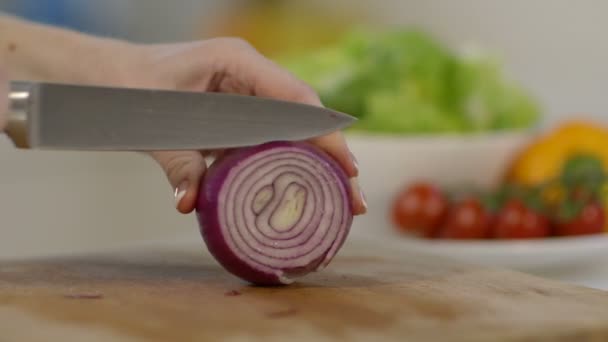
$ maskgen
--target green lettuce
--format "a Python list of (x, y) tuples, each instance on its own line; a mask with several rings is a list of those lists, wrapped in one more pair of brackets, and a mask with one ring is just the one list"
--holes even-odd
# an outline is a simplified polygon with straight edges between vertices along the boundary
[(528, 92), (520, 86), (506, 79), (497, 60), (482, 53), (463, 55), (454, 53), (427, 34), (414, 30), (399, 30), (390, 32), (355, 31), (339, 43), (304, 55), (280, 59), (280, 63), (315, 89), (326, 106), (355, 116), (360, 119), (351, 129), (370, 132), (389, 133), (463, 133), (479, 131), (521, 129), (530, 127), (538, 122), (540, 115), (539, 106)]

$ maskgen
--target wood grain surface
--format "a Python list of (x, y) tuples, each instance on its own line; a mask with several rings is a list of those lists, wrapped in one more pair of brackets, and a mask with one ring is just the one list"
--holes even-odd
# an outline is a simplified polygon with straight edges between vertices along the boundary
[(0, 263), (0, 341), (331, 341), (608, 341), (608, 295), (602, 291), (563, 284), (514, 272), (476, 267), (401, 251), (390, 251), (361, 242), (350, 241), (327, 270), (303, 279), (293, 286), (270, 288), (253, 287), (224, 272), (200, 246), (147, 246), (94, 254), (30, 260), (14, 260)]

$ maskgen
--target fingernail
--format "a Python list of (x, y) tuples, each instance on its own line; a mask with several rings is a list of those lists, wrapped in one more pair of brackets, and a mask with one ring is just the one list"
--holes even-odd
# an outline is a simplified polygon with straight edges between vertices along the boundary
[(183, 181), (175, 190), (174, 194), (176, 207), (178, 207), (181, 201), (185, 196), (187, 192), (188, 187), (188, 183), (187, 181)]
[(364, 194), (360, 188), (357, 178), (352, 178), (350, 181), (353, 194), (358, 194), (359, 197), (361, 201), (361, 203), (366, 212), (367, 208), (367, 205)]
[(366, 211), (368, 207), (366, 200), (366, 197), (363, 191), (361, 190), (360, 189), (360, 194), (363, 206), (365, 209)]
[(350, 153), (353, 164), (355, 168), (355, 172), (358, 173), (359, 169), (359, 165), (357, 160), (355, 156), (351, 151)]

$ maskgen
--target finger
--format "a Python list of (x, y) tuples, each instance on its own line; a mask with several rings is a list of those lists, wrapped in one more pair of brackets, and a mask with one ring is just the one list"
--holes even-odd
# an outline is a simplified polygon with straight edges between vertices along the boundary
[[(281, 68), (271, 61), (265, 58), (257, 52), (252, 52), (253, 57), (242, 62), (248, 65), (241, 71), (241, 75), (250, 76), (254, 94), (255, 95), (320, 106), (322, 106), (320, 99), (313, 89), (287, 71)], [(358, 168), (354, 155), (350, 152), (345, 139), (342, 133), (338, 131), (327, 135), (310, 140), (323, 149), (331, 155), (343, 166), (349, 177), (358, 177)]]
[(367, 211), (367, 205), (365, 196), (358, 182), (358, 165), (355, 156), (349, 150), (345, 140), (341, 132), (337, 132), (317, 138), (311, 140), (312, 142), (326, 151), (336, 159), (343, 167), (350, 178), (354, 214), (358, 215), (363, 214)]
[[(257, 59), (263, 58), (258, 62), (264, 66), (257, 69), (252, 66), (251, 68), (256, 72), (253, 76), (254, 92), (256, 96), (263, 96), (319, 106), (323, 106), (317, 94), (307, 85), (286, 71), (280, 68), (272, 62), (258, 55)], [(347, 173), (349, 177), (358, 177), (358, 166), (355, 158), (353, 154), (349, 149), (346, 141), (342, 133), (338, 131), (327, 135), (309, 140), (326, 151), (340, 163)], [(264, 73), (265, 77), (258, 76), (260, 71)]]
[(7, 122), (8, 100), (8, 78), (4, 70), (0, 68), (0, 133), (6, 128)]
[[(254, 91), (256, 96), (264, 96), (319, 106), (323, 106), (317, 94), (307, 85), (287, 72), (272, 63), (271, 61), (265, 59), (262, 63), (266, 64), (266, 68), (265, 72), (269, 77), (259, 77), (254, 81), (255, 86)], [(355, 157), (349, 149), (346, 141), (342, 133), (338, 131), (310, 140), (315, 144), (322, 148), (338, 161), (343, 166), (349, 177), (358, 177), (358, 167)]]
[(180, 212), (186, 214), (192, 212), (195, 208), (198, 195), (198, 191), (201, 180), (205, 173), (207, 168), (204, 157), (201, 153), (193, 151), (161, 151), (149, 153), (151, 157), (156, 160), (166, 174), (167, 178), (173, 189), (175, 200), (176, 209)]
[(346, 140), (341, 132), (336, 132), (316, 138), (310, 139), (311, 142), (320, 147), (331, 155), (344, 167), (345, 171), (349, 177), (358, 177), (359, 173), (358, 164), (355, 156), (348, 148)]
[[(320, 99), (313, 89), (290, 73), (264, 57), (253, 49), (240, 60), (238, 75), (245, 78), (246, 84), (250, 84), (253, 94), (262, 97), (267, 97), (308, 104), (322, 106)], [(367, 208), (365, 197), (360, 188), (357, 179), (359, 172), (357, 163), (353, 154), (349, 149), (342, 133), (340, 131), (309, 140), (320, 147), (337, 160), (351, 179), (351, 188), (353, 195), (353, 210), (355, 214), (362, 214), (366, 212)]]

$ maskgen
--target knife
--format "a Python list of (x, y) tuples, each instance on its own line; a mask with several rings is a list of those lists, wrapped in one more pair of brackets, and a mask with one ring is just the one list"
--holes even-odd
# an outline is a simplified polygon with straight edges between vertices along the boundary
[(195, 150), (238, 147), (280, 140), (304, 140), (340, 130), (352, 124), (356, 119), (346, 114), (322, 107), (252, 96), (217, 93), (125, 88), (22, 81), (12, 81), (10, 85), (8, 123), (5, 132), (18, 149), (143, 151), (158, 150)]

